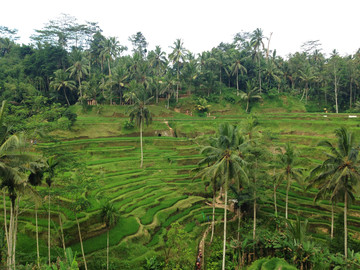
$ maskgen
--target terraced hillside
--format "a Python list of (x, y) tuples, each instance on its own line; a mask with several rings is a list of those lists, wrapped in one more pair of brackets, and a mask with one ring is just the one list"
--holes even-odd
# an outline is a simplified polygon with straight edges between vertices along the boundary
[[(52, 189), (53, 206), (52, 211), (52, 237), (55, 243), (52, 252), (54, 257), (61, 253), (59, 231), (59, 213), (62, 218), (67, 244), (80, 254), (75, 216), (71, 209), (74, 197), (67, 196), (66, 186), (80, 178), (85, 179), (89, 185), (80, 195), (90, 202), (89, 207), (78, 214), (84, 241), (84, 249), (89, 259), (104, 259), (106, 246), (106, 229), (99, 217), (100, 208), (104, 202), (111, 201), (120, 212), (120, 220), (110, 231), (110, 243), (112, 255), (122, 261), (134, 266), (140, 265), (145, 259), (157, 254), (161, 254), (167, 230), (173, 222), (179, 221), (193, 237), (194, 252), (212, 210), (205, 202), (209, 200), (211, 195), (204, 187), (200, 179), (194, 179), (190, 173), (200, 158), (199, 149), (209, 135), (216, 132), (218, 124), (224, 121), (240, 124), (246, 119), (247, 115), (228, 112), (215, 113), (208, 117), (196, 117), (155, 107), (151, 108), (155, 114), (153, 124), (145, 129), (144, 144), (144, 169), (139, 169), (140, 159), (139, 140), (137, 130), (123, 130), (123, 125), (128, 119), (123, 108), (107, 107), (102, 115), (88, 113), (80, 115), (72, 131), (58, 131), (52, 135), (58, 139), (54, 142), (40, 142), (35, 148), (58, 155), (61, 159), (78, 164), (79, 170), (69, 170), (57, 178)], [(316, 146), (319, 141), (325, 139), (334, 140), (333, 131), (340, 126), (345, 126), (360, 136), (359, 119), (349, 118), (347, 114), (331, 115), (300, 113), (266, 113), (257, 112), (257, 116), (263, 136), (271, 150), (287, 141), (292, 141), (301, 152), (303, 167), (310, 167), (320, 162), (323, 157), (321, 149)], [(314, 234), (319, 238), (325, 238), (330, 225), (330, 206), (325, 200), (316, 205), (312, 204), (316, 190), (304, 191), (302, 187), (294, 185), (290, 194), (290, 218), (300, 213), (310, 221)], [(24, 206), (24, 212), (20, 215), (19, 256), (24, 260), (35, 257), (35, 225), (33, 205), (29, 200)], [(46, 258), (47, 209), (45, 204), (41, 207), (39, 224), (42, 241), (41, 252)], [(350, 228), (352, 232), (360, 232), (360, 204), (355, 204), (350, 208), (349, 215)], [(279, 211), (284, 212), (285, 187), (280, 187), (278, 194)], [(259, 208), (263, 214), (274, 212), (270, 199)], [(217, 209), (217, 216), (221, 218), (223, 210)], [(39, 188), (40, 192), (47, 192), (46, 186)], [(33, 250), (34, 254), (29, 254), (28, 250)]]

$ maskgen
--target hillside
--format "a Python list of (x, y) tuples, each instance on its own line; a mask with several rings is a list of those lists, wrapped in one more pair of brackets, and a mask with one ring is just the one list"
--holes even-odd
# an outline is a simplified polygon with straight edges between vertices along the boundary
[[(153, 123), (144, 129), (144, 169), (139, 169), (139, 141), (137, 128), (126, 130), (123, 125), (129, 120), (124, 106), (103, 106), (100, 112), (94, 107), (84, 113), (79, 106), (71, 109), (78, 114), (77, 121), (70, 131), (61, 130), (51, 133), (56, 142), (39, 142), (34, 148), (59, 156), (61, 161), (72, 160), (78, 164), (78, 169), (66, 172), (62, 176), (57, 178), (52, 188), (53, 198), (52, 216), (53, 220), (52, 238), (60, 247), (58, 215), (62, 218), (67, 244), (80, 254), (74, 214), (70, 209), (71, 199), (61, 195), (61, 189), (78, 174), (89, 179), (93, 184), (85, 194), (91, 205), (85, 211), (78, 214), (83, 235), (85, 252), (89, 258), (89, 265), (99, 259), (104, 260), (106, 244), (106, 230), (99, 218), (99, 211), (104, 201), (111, 201), (120, 212), (120, 221), (110, 230), (111, 253), (117, 263), (140, 267), (146, 259), (157, 254), (161, 254), (167, 230), (176, 221), (180, 222), (193, 239), (193, 252), (205, 228), (212, 209), (206, 203), (211, 197), (201, 180), (192, 178), (194, 174), (190, 173), (200, 159), (199, 151), (209, 135), (215, 134), (219, 124), (226, 121), (240, 126), (248, 117), (238, 105), (228, 105), (211, 104), (210, 115), (203, 117), (189, 115), (191, 108), (186, 106), (171, 110), (164, 109), (161, 104), (148, 106), (153, 115)], [(302, 165), (309, 168), (323, 159), (322, 150), (315, 146), (322, 139), (333, 140), (333, 131), (340, 126), (344, 126), (358, 134), (360, 130), (357, 118), (349, 118), (347, 114), (334, 114), (306, 113), (304, 107), (285, 96), (278, 100), (268, 100), (258, 104), (252, 110), (252, 115), (257, 117), (264, 138), (271, 151), (287, 142), (291, 142), (301, 151)], [(322, 201), (317, 205), (312, 204), (316, 189), (305, 193), (300, 185), (294, 185), (290, 195), (290, 216), (294, 218), (299, 212), (310, 221), (312, 232), (319, 238), (326, 238), (330, 222), (330, 207), (328, 201)], [(28, 207), (20, 217), (21, 227), (19, 238), (19, 254), (25, 253), (35, 255), (35, 244), (29, 244), (29, 237), (34, 237), (35, 229), (33, 209)], [(355, 203), (349, 210), (350, 231), (360, 233), (359, 205)], [(46, 256), (45, 240), (47, 231), (46, 210), (45, 205), (40, 212), (39, 226), (42, 243), (42, 254)], [(273, 212), (273, 206), (269, 197), (260, 207), (261, 215)], [(281, 186), (278, 191), (279, 213), (283, 213), (285, 188)], [(57, 256), (61, 249), (53, 246), (53, 256)], [(217, 208), (216, 214), (220, 219), (224, 211)], [(29, 260), (28, 256), (20, 255), (21, 260)]]

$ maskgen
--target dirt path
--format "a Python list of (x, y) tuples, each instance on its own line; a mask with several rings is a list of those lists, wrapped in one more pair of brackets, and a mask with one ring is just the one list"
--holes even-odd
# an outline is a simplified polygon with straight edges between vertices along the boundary
[(170, 133), (172, 137), (175, 137), (175, 132), (174, 131), (170, 126), (167, 120), (164, 120), (164, 122), (167, 126), (169, 129)]

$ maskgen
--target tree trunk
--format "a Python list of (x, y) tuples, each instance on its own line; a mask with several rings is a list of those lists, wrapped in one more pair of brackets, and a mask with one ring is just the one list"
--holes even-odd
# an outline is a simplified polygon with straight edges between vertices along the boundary
[(349, 94), (350, 98), (350, 102), (349, 100), (350, 103), (349, 106), (350, 104), (350, 109), (352, 109), (352, 85), (353, 79), (351, 76), (350, 85), (350, 90), (349, 88), (350, 92)]
[(331, 240), (333, 239), (334, 225), (334, 202), (331, 202)]
[(334, 64), (334, 85), (335, 97), (336, 113), (338, 113), (338, 96), (337, 81), (337, 76), (335, 66)]
[(51, 220), (50, 203), (51, 203), (50, 198), (50, 188), (49, 186), (48, 195), (48, 259), (49, 267), (51, 264), (51, 245), (50, 247), (51, 243), (51, 228), (50, 224)]
[(109, 76), (113, 75), (111, 73), (110, 63), (110, 61), (108, 58), (108, 62)]
[(286, 205), (285, 214), (285, 218), (288, 219), (288, 195), (290, 187), (290, 179), (287, 179), (287, 183), (286, 196)]
[(3, 196), (4, 214), (4, 220), (5, 236), (7, 244), (7, 265), (9, 268), (9, 260), (11, 252), (10, 251), (10, 242), (8, 229), (7, 224), (7, 216), (6, 201), (6, 197), (5, 190), (3, 190)]
[(20, 197), (18, 196), (17, 202), (15, 206), (14, 221), (13, 239), (13, 258), (12, 262), (13, 268), (15, 270), (16, 263), (15, 259), (16, 253), (16, 249), (17, 233), (18, 221), (18, 217), (20, 201)]
[(70, 106), (70, 104), (68, 98), (66, 94), (65, 88), (63, 87), (64, 96), (65, 96), (68, 106)]
[(36, 241), (37, 257), (37, 263), (39, 270), (40, 268), (40, 259), (39, 248), (39, 244), (38, 227), (38, 208), (35, 202), (35, 217), (36, 233)]
[(261, 77), (260, 62), (260, 58), (259, 56), (258, 64), (259, 72), (258, 70), (259, 82), (259, 87), (260, 93), (262, 93), (262, 89), (261, 86), (262, 88), (261, 81)]
[(237, 88), (237, 93), (236, 93), (238, 97), (239, 95), (239, 86), (238, 75), (238, 71), (237, 74), (236, 78)]
[(59, 212), (59, 222), (61, 233), (61, 239), (63, 247), (64, 254), (64, 258), (66, 258), (66, 250), (64, 236), (62, 222), (61, 215)]
[(256, 208), (256, 191), (254, 191), (254, 196), (253, 215), (254, 215), (253, 220), (253, 240), (255, 240), (256, 234), (256, 213), (257, 215)]
[(241, 207), (239, 204), (238, 209), (238, 221), (237, 236), (237, 240), (239, 244), (240, 241), (240, 235), (241, 219)]
[(75, 216), (78, 228), (79, 237), (81, 248), (83, 258), (84, 262), (85, 270), (87, 270), (86, 258), (85, 257), (83, 245), (81, 233), (79, 222), (77, 218), (77, 214), (75, 212)]
[(347, 235), (348, 237), (347, 230), (347, 207), (348, 201), (347, 203), (348, 197), (347, 199), (348, 195), (346, 191), (345, 193), (345, 197), (344, 210), (344, 248), (345, 260), (347, 260)]
[(226, 236), (227, 218), (227, 189), (225, 186), (225, 194), (224, 211), (224, 231), (223, 248), (223, 255), (222, 266), (222, 270), (225, 270), (225, 266), (226, 250)]
[(109, 269), (109, 228), (107, 231), (107, 270)]
[(215, 218), (215, 208), (216, 198), (216, 194), (214, 191), (213, 196), (213, 205), (212, 220), (212, 229), (210, 243), (212, 243), (213, 239), (214, 232)]
[(274, 205), (275, 213), (275, 217), (278, 217), (277, 204), (277, 196), (276, 192), (277, 188), (276, 187), (276, 183), (274, 183)]
[(140, 139), (141, 155), (141, 159), (140, 168), (144, 167), (143, 166), (143, 149), (142, 134), (142, 120), (140, 120)]
[(176, 101), (178, 104), (179, 92), (179, 63), (178, 63), (177, 78), (177, 84), (176, 97)]

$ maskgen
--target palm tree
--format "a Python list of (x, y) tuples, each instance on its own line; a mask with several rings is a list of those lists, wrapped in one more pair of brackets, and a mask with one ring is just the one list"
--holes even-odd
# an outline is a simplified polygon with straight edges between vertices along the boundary
[[(4, 123), (6, 102), (4, 100), (0, 109), (0, 181), (1, 179), (0, 187), (3, 191), (4, 217), (5, 236), (7, 244), (7, 265), (8, 269), (13, 269), (15, 266), (15, 257), (17, 233), (18, 217), (19, 212), (20, 194), (29, 189), (27, 183), (27, 177), (25, 172), (29, 170), (29, 163), (34, 161), (39, 157), (36, 155), (32, 155), (28, 154), (24, 151), (26, 146), (25, 137), (21, 134), (14, 134), (9, 136), (9, 129)], [(6, 203), (6, 190), (10, 200), (10, 210), (9, 225), (8, 223)]]
[(48, 254), (49, 266), (51, 262), (51, 252), (50, 254), (51, 248), (51, 240), (50, 242), (51, 234), (51, 226), (50, 228), (51, 220), (51, 210), (50, 212), (51, 206), (50, 189), (53, 182), (53, 178), (55, 174), (55, 169), (58, 165), (58, 163), (55, 159), (54, 157), (49, 157), (46, 162), (47, 166), (47, 170), (46, 171), (47, 175), (46, 178), (46, 182), (48, 186)]
[[(29, 184), (35, 187), (35, 188), (40, 185), (41, 185), (43, 179), (44, 171), (39, 165), (38, 167), (39, 162), (34, 164), (30, 164), (32, 165), (30, 176), (29, 174), (28, 179)], [(40, 259), (39, 246), (38, 227), (38, 206), (39, 200), (38, 196), (34, 196), (35, 202), (35, 218), (36, 238), (37, 258), (37, 264), (40, 269)], [(50, 264), (50, 259), (49, 261), (49, 266)]]
[(131, 121), (135, 120), (136, 125), (140, 130), (140, 137), (141, 157), (140, 168), (144, 167), (143, 166), (143, 149), (142, 134), (143, 124), (149, 125), (152, 121), (152, 117), (150, 112), (146, 106), (152, 98), (146, 99), (145, 101), (145, 93), (142, 93), (142, 97), (138, 98), (141, 94), (137, 94), (135, 93), (134, 99), (134, 103), (133, 106), (132, 104), (130, 109), (131, 111), (129, 115)]
[(69, 71), (70, 73), (69, 77), (75, 77), (75, 78), (78, 82), (78, 86), (80, 97), (81, 102), (82, 102), (83, 94), (82, 92), (81, 81), (85, 76), (89, 75), (89, 67), (87, 61), (87, 60), (84, 56), (83, 57), (79, 51), (78, 53), (74, 53), (74, 64), (65, 71)]
[(300, 100), (304, 99), (304, 95), (305, 97), (306, 104), (308, 100), (309, 84), (312, 80), (316, 79), (316, 76), (312, 73), (314, 73), (313, 69), (309, 64), (303, 69), (305, 70), (299, 70), (300, 75), (299, 78), (305, 83), (305, 87), (301, 98)]
[(246, 86), (247, 84), (247, 88), (246, 93), (242, 92), (240, 93), (240, 97), (241, 99), (246, 101), (247, 105), (246, 106), (246, 113), (250, 112), (249, 111), (249, 107), (251, 100), (257, 100), (262, 99), (259, 88), (255, 87), (251, 81), (247, 81)]
[(358, 162), (358, 155), (359, 151), (355, 144), (353, 134), (343, 127), (335, 130), (337, 141), (336, 145), (334, 145), (328, 141), (323, 141), (318, 144), (329, 150), (325, 153), (326, 159), (321, 165), (314, 169), (318, 173), (313, 181), (316, 182), (322, 182), (326, 179), (325, 186), (321, 188), (321, 190), (326, 189), (331, 195), (330, 199), (332, 203), (336, 199), (341, 198), (344, 202), (344, 248), (345, 258), (347, 258), (347, 209), (352, 200), (356, 200), (354, 195), (355, 191), (354, 188), (360, 184), (360, 168)]
[(295, 180), (300, 183), (301, 179), (302, 169), (296, 167), (298, 163), (298, 154), (294, 147), (289, 143), (287, 143), (284, 148), (285, 149), (278, 148), (279, 153), (278, 156), (278, 165), (280, 169), (279, 176), (278, 174), (279, 180), (279, 184), (285, 180), (286, 182), (286, 201), (285, 218), (288, 219), (288, 196), (292, 180)]
[(179, 91), (180, 73), (180, 61), (185, 59), (185, 55), (187, 54), (187, 50), (183, 47), (183, 43), (181, 39), (177, 39), (173, 44), (173, 47), (170, 47), (173, 51), (170, 53), (169, 58), (173, 63), (174, 64), (176, 64), (177, 72), (177, 81), (176, 98), (176, 102), (178, 102)]
[(167, 73), (165, 78), (163, 82), (162, 80), (160, 84), (164, 87), (163, 88), (160, 92), (160, 94), (166, 94), (167, 98), (167, 109), (169, 109), (169, 102), (172, 95), (173, 97), (176, 93), (174, 87), (176, 83), (176, 81), (172, 75), (170, 74), (172, 73)]
[(221, 179), (225, 194), (224, 203), (224, 231), (223, 254), (222, 269), (225, 270), (226, 242), (227, 209), (227, 203), (228, 187), (230, 182), (238, 181), (243, 184), (247, 178), (245, 171), (242, 169), (245, 163), (240, 154), (239, 150), (244, 141), (242, 135), (241, 137), (239, 127), (233, 126), (226, 122), (219, 125), (219, 136), (216, 138), (211, 138), (209, 146), (205, 146), (200, 153), (206, 156), (201, 162), (201, 164), (209, 164), (209, 166), (204, 168), (202, 174), (211, 179)]
[(105, 59), (107, 59), (109, 76), (111, 76), (111, 71), (110, 62), (114, 60), (119, 53), (125, 49), (125, 47), (120, 46), (119, 42), (117, 41), (116, 37), (110, 37), (110, 38), (102, 40), (100, 43), (100, 44), (102, 47), (102, 49), (100, 53), (100, 56), (103, 62), (104, 62)]
[[(148, 57), (150, 61), (151, 66), (156, 70), (155, 74), (158, 79), (161, 75), (162, 71), (166, 66), (167, 64), (166, 53), (163, 51), (162, 51), (160, 46), (156, 46), (155, 50), (149, 53)], [(159, 90), (157, 86), (156, 88), (156, 94), (155, 92), (156, 103), (158, 103), (158, 98)]]
[(232, 73), (232, 75), (236, 74), (237, 93), (238, 96), (239, 94), (239, 70), (242, 75), (243, 75), (244, 72), (247, 73), (247, 69), (241, 64), (242, 59), (236, 59), (234, 63), (233, 63), (231, 67)]
[(108, 202), (102, 207), (101, 211), (100, 216), (103, 223), (105, 223), (107, 231), (107, 270), (109, 269), (109, 233), (111, 226), (115, 225), (117, 223), (118, 215), (118, 211), (114, 206), (114, 205), (109, 202)]
[(70, 104), (68, 98), (66, 94), (66, 89), (73, 90), (76, 88), (75, 83), (74, 81), (70, 80), (69, 81), (69, 77), (68, 73), (67, 73), (61, 69), (58, 70), (54, 72), (54, 76), (51, 81), (49, 86), (58, 91), (63, 90), (64, 96), (67, 102), (68, 106), (70, 106)]
[(262, 87), (261, 84), (261, 65), (260, 67), (261, 55), (260, 47), (261, 45), (264, 51), (264, 44), (262, 40), (264, 39), (263, 33), (261, 29), (257, 28), (258, 29), (254, 30), (252, 34), (250, 43), (254, 50), (253, 54), (253, 58), (258, 60), (258, 75), (260, 94), (261, 92)]
[(119, 103), (120, 105), (123, 103), (122, 96), (123, 98), (123, 94), (122, 90), (125, 86), (127, 80), (129, 76), (127, 69), (121, 66), (118, 66), (115, 70), (113, 79), (116, 83), (118, 85), (119, 95)]

